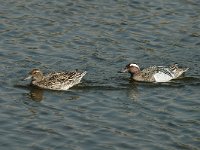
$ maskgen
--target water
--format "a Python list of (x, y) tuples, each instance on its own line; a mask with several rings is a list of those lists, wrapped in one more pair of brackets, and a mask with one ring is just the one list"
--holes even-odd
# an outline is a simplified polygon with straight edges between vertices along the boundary
[[(132, 0), (134, 1), (106, 0), (75, 0), (62, 1), (38, 0), (32, 1), (24, 0), (12, 1), (1, 1), (0, 10), (0, 105), (0, 149), (72, 149), (76, 150), (83, 149), (91, 149), (100, 150), (105, 149), (116, 150), (120, 149), (169, 150), (197, 150), (200, 146), (200, 104), (199, 100), (200, 74), (200, 55), (199, 51), (200, 39), (200, 5), (198, 0), (164, 1)], [(33, 68), (39, 68), (45, 72), (80, 69), (88, 72), (81, 84), (65, 92), (41, 90), (28, 86), (28, 83), (20, 80)], [(130, 62), (137, 63), (142, 67), (153, 65), (167, 65), (175, 62), (190, 68), (185, 78), (168, 83), (157, 84), (132, 82), (128, 80), (129, 74), (119, 74), (118, 71)]]

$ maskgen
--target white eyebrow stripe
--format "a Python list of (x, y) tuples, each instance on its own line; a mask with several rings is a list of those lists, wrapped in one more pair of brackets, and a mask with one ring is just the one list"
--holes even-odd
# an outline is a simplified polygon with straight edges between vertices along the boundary
[(140, 67), (136, 64), (131, 64), (129, 65), (135, 67), (139, 68)]

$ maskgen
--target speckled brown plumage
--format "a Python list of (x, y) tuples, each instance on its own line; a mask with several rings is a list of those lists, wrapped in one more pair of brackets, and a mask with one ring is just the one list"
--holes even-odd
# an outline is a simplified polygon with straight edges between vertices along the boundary
[(47, 89), (58, 90), (67, 90), (73, 86), (79, 83), (81, 83), (80, 82), (82, 78), (86, 73), (86, 71), (84, 72), (72, 71), (74, 72), (54, 72), (44, 75), (43, 74), (39, 69), (33, 69), (29, 74), (29, 76), (25, 79), (32, 79), (31, 84), (41, 88)]

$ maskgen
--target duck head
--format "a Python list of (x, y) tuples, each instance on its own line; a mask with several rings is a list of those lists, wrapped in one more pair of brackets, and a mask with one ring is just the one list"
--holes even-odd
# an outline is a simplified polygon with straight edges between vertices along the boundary
[(43, 73), (38, 69), (34, 69), (30, 72), (29, 73), (28, 75), (24, 80), (32, 79), (32, 81), (39, 82), (43, 79)]
[(125, 68), (120, 72), (124, 73), (127, 72), (131, 74), (131, 78), (133, 75), (139, 74), (137, 73), (140, 73), (140, 69), (138, 65), (136, 64), (131, 63), (125, 66)]

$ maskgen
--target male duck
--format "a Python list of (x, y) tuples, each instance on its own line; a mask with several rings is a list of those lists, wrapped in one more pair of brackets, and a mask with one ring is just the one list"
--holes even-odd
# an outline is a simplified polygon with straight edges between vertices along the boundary
[(86, 73), (86, 71), (82, 72), (75, 71), (71, 72), (54, 72), (44, 75), (43, 74), (39, 69), (33, 69), (25, 79), (25, 80), (30, 79), (32, 79), (31, 84), (41, 88), (55, 90), (67, 90), (73, 86), (79, 83), (81, 83), (80, 82), (82, 78)]
[(129, 64), (121, 71), (124, 72), (129, 72), (131, 74), (131, 78), (137, 81), (150, 82), (167, 82), (173, 79), (177, 79), (179, 77), (190, 68), (179, 68), (177, 64), (176, 64), (169, 66), (153, 66), (146, 68), (142, 70), (140, 70), (140, 67), (136, 64)]

